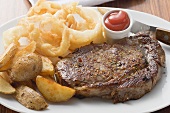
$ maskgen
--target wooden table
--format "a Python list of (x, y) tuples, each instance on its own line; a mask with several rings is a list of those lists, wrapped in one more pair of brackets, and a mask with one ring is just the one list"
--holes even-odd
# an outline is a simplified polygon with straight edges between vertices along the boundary
[[(168, 0), (117, 0), (112, 2), (111, 2), (100, 5), (99, 6), (111, 7), (115, 7), (131, 9), (140, 11), (152, 14), (160, 17), (168, 21), (170, 21), (170, 15), (169, 11), (170, 5), (170, 1)], [(27, 0), (0, 0), (0, 25), (1, 25), (6, 22), (16, 17), (26, 14), (29, 9), (31, 6)], [(11, 110), (1, 105), (0, 106), (0, 113), (18, 113), (16, 112)], [(154, 112), (155, 113), (170, 113), (170, 106), (167, 107), (161, 110)]]

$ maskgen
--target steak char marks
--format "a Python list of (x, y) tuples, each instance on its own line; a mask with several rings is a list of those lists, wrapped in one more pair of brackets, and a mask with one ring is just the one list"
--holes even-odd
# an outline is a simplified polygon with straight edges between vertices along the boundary
[(132, 37), (128, 37), (121, 40), (113, 44), (91, 44), (80, 48), (60, 61), (58, 63), (56, 67), (57, 77), (59, 81), (62, 85), (65, 85), (75, 89), (77, 96), (90, 97), (99, 97), (103, 98), (112, 99), (114, 103), (123, 102), (132, 99), (137, 99), (149, 92), (161, 77), (161, 71), (165, 64), (165, 53), (160, 45), (157, 40), (152, 39), (149, 35), (145, 34), (139, 34)]

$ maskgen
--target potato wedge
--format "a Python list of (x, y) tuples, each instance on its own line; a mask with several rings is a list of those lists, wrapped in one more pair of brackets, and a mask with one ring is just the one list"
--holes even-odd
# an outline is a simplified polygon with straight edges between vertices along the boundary
[(42, 110), (48, 107), (48, 105), (42, 96), (38, 93), (32, 89), (27, 86), (22, 85), (16, 88), (16, 94), (15, 92), (14, 96), (17, 100), (19, 102), (26, 107), (30, 109), (37, 110)]
[(0, 93), (7, 94), (11, 94), (15, 93), (16, 89), (15, 91), (15, 87), (14, 89), (6, 80), (1, 77), (3, 76), (0, 76)]
[(11, 57), (12, 59), (13, 57), (16, 53), (18, 49), (16, 44), (12, 43), (11, 43), (5, 51), (0, 57), (0, 68), (1, 68), (10, 61)]
[(42, 64), (43, 64), (41, 73), (39, 74), (43, 76), (48, 76), (52, 77), (53, 76), (55, 72), (54, 67), (50, 59), (46, 57), (42, 56), (41, 55), (42, 60)]
[(0, 76), (9, 83), (10, 83), (11, 85), (12, 81), (7, 72), (0, 72)]
[(10, 69), (11, 69), (12, 65), (12, 59), (8, 61), (5, 65), (0, 68), (1, 73), (2, 71), (6, 71)]
[(17, 52), (14, 57), (13, 62), (17, 62), (20, 57), (25, 56), (29, 54), (34, 52), (36, 48), (36, 42), (32, 41), (32, 42), (28, 44), (28, 45)]
[(15, 62), (14, 62), (9, 75), (10, 75), (10, 78), (14, 81), (27, 81), (31, 79), (36, 78), (37, 75), (41, 72), (42, 68), (42, 61), (41, 57), (34, 53), (30, 53), (30, 54), (24, 56), (24, 55), (21, 57)]
[(36, 80), (36, 84), (39, 90), (46, 99), (52, 102), (63, 102), (68, 100), (75, 94), (75, 90), (71, 88), (65, 86), (61, 86), (61, 85), (51, 80), (45, 78), (41, 76), (37, 76)]

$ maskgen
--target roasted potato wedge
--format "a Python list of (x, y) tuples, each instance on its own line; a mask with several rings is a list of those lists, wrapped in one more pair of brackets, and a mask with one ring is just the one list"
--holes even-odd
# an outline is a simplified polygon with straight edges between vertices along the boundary
[(41, 72), (42, 68), (42, 61), (41, 57), (35, 54), (35, 53), (31, 53), (29, 54), (24, 56), (24, 55), (21, 57), (15, 62), (14, 62), (9, 75), (10, 75), (10, 78), (14, 81), (27, 81), (31, 79), (36, 78), (37, 75)]
[(41, 76), (37, 76), (36, 80), (36, 84), (38, 88), (38, 89), (44, 97), (48, 100), (52, 102), (63, 102), (68, 100), (75, 94), (75, 90), (71, 88), (64, 86), (62, 86), (54, 81), (47, 79)]
[(7, 64), (11, 59), (12, 57), (13, 59), (13, 57), (16, 53), (18, 49), (16, 44), (12, 43), (7, 47), (7, 48), (4, 53), (0, 56), (0, 68), (1, 68)]
[(20, 59), (22, 57), (27, 55), (31, 53), (35, 53), (34, 52), (36, 48), (36, 42), (33, 41), (30, 43), (25, 47), (21, 49), (20, 47), (21, 50), (20, 50), (16, 53), (14, 57), (13, 62), (17, 62), (19, 58)]
[(3, 80), (2, 76), (0, 76), (0, 93), (7, 94), (11, 94), (15, 93), (16, 89), (15, 91), (15, 87), (14, 89), (10, 84), (11, 83), (8, 83), (4, 78)]
[(42, 64), (43, 64), (41, 73), (40, 74), (40, 75), (45, 76), (51, 76), (52, 77), (53, 76), (55, 72), (54, 67), (50, 59), (46, 58), (48, 57), (41, 56), (42, 60)]
[(9, 83), (10, 83), (11, 85), (12, 81), (7, 72), (0, 72), (0, 76)]
[(27, 86), (22, 85), (16, 88), (16, 94), (15, 92), (14, 96), (17, 100), (19, 102), (26, 107), (30, 109), (36, 110), (40, 110), (44, 109), (48, 107), (48, 105), (42, 96), (38, 93), (32, 89)]
[(2, 71), (6, 71), (10, 69), (11, 69), (12, 63), (12, 59), (8, 61), (5, 65), (0, 68), (1, 73)]

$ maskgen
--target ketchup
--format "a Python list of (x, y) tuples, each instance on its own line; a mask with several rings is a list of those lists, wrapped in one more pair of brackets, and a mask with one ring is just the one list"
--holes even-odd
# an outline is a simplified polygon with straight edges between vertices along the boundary
[(130, 20), (128, 14), (124, 11), (114, 11), (116, 12), (112, 12), (112, 13), (107, 16), (109, 17), (106, 17), (105, 22), (104, 22), (107, 28), (114, 31), (121, 31), (127, 29), (130, 24)]

